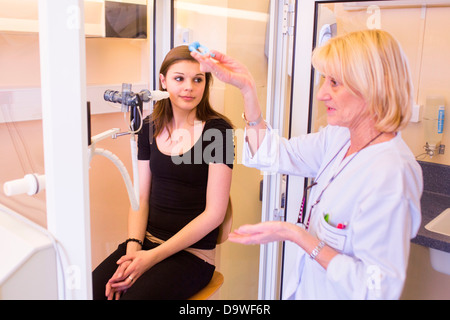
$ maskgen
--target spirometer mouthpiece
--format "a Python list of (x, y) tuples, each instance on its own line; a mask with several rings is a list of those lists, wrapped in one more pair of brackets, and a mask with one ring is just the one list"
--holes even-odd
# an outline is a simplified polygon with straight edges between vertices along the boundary
[(165, 99), (169, 98), (170, 94), (166, 91), (162, 91), (158, 90), (153, 91), (147, 90), (146, 89), (140, 91), (139, 95), (141, 98), (143, 102), (154, 101), (154, 102)]

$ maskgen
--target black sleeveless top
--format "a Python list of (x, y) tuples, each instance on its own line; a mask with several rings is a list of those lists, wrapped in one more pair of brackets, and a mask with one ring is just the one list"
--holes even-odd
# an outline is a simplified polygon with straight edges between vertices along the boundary
[[(213, 119), (206, 121), (201, 136), (190, 150), (183, 154), (175, 156), (166, 155), (159, 151), (155, 139), (152, 135), (152, 144), (149, 138), (151, 123), (146, 119), (138, 137), (138, 160), (150, 160), (150, 168), (152, 175), (151, 188), (149, 202), (149, 215), (147, 229), (153, 236), (163, 240), (167, 240), (179, 231), (187, 224), (205, 210), (209, 163), (223, 163), (233, 169), (234, 154), (233, 129), (224, 119)], [(215, 247), (218, 234), (218, 227), (192, 246), (192, 248), (205, 249), (211, 249)]]

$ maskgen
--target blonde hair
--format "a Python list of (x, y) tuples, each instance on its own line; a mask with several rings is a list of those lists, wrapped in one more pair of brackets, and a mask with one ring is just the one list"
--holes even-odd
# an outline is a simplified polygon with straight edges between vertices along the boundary
[(313, 53), (312, 61), (314, 68), (320, 72), (333, 78), (342, 84), (355, 95), (363, 98), (366, 102), (369, 112), (375, 119), (375, 128), (381, 132), (395, 132), (405, 127), (410, 119), (413, 101), (413, 88), (407, 59), (398, 42), (387, 32), (380, 30), (366, 30), (349, 33), (329, 40), (322, 46), (316, 48)]

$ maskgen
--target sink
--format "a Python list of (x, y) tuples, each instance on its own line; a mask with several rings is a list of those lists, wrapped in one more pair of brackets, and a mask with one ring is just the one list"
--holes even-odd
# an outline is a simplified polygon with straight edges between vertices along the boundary
[(437, 271), (450, 275), (450, 253), (432, 248), (430, 248), (430, 259), (432, 267)]
[(450, 236), (450, 208), (448, 208), (445, 210), (435, 218), (426, 225), (425, 228), (430, 231), (434, 232), (448, 236)]
[[(425, 226), (427, 230), (448, 236), (450, 236), (450, 208), (448, 208), (440, 214)], [(436, 270), (443, 273), (450, 275), (450, 253), (439, 250), (430, 247), (430, 258), (432, 267)]]

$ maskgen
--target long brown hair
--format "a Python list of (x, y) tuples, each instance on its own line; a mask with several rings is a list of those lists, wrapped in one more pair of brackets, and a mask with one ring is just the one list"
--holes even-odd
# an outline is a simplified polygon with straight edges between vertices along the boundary
[[(205, 75), (205, 88), (202, 99), (196, 108), (196, 117), (198, 120), (205, 121), (212, 119), (216, 119), (220, 118), (226, 120), (231, 126), (231, 123), (228, 118), (214, 110), (210, 104), (209, 99), (210, 91), (210, 87), (213, 81), (211, 73), (207, 72)], [(173, 117), (172, 105), (170, 99), (164, 99), (159, 101), (155, 104), (151, 119), (154, 123), (155, 128), (154, 137), (158, 136), (167, 125), (169, 124)], [(190, 54), (188, 47), (189, 46), (184, 45), (178, 46), (169, 51), (162, 64), (159, 72), (166, 77), (169, 68), (174, 64), (181, 61), (189, 61), (198, 63)], [(159, 80), (159, 90), (165, 90), (162, 86), (161, 80)]]

